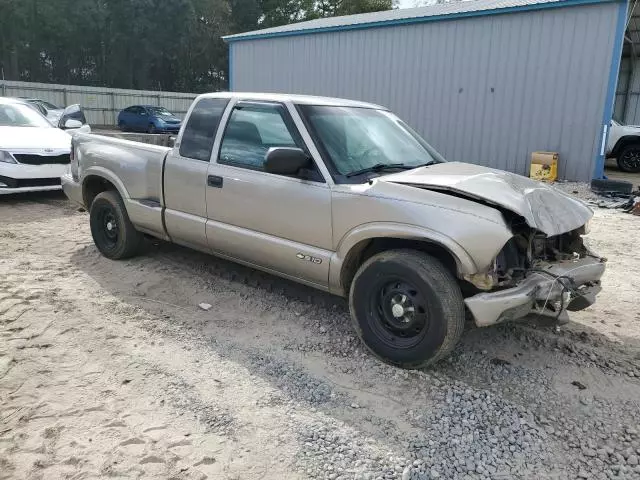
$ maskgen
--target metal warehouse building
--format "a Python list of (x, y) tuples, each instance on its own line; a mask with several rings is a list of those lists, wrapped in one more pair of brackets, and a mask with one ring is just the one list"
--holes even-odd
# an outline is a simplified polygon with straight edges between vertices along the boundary
[(528, 172), (531, 151), (552, 150), (560, 153), (559, 178), (584, 181), (603, 175), (603, 148), (613, 110), (628, 9), (627, 0), (471, 0), (417, 8), (321, 19), (224, 37), (230, 47), (230, 89), (237, 91), (267, 91), (336, 96), (373, 102), (389, 107), (424, 136), (446, 159), (476, 163), (524, 174)]

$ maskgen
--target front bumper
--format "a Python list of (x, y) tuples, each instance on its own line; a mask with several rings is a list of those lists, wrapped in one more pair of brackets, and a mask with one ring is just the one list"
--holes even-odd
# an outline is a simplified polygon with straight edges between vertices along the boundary
[(40, 165), (0, 163), (0, 194), (6, 194), (43, 191), (61, 190), (61, 182), (60, 177), (67, 170), (68, 166), (63, 164), (44, 164)]
[(61, 177), (62, 187), (65, 194), (69, 199), (70, 201), (84, 207), (84, 202), (82, 192), (82, 185), (78, 182), (75, 181), (70, 173), (66, 173)]
[(181, 125), (179, 124), (166, 124), (159, 126), (157, 129), (158, 132), (171, 133), (178, 133), (180, 129)]
[[(466, 305), (473, 316), (477, 327), (487, 326), (524, 317), (530, 313), (558, 316), (568, 310), (573, 311), (582, 310), (595, 302), (595, 297), (601, 290), (600, 281), (605, 269), (605, 259), (591, 256), (576, 260), (563, 262), (549, 263), (538, 271), (533, 271), (515, 287), (497, 291), (477, 294), (465, 300)], [(568, 279), (572, 280), (571, 284), (581, 295), (569, 295), (566, 286)]]

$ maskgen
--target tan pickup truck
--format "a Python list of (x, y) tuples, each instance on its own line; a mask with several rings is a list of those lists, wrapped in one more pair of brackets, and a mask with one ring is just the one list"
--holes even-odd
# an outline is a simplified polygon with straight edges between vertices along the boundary
[(340, 99), (274, 94), (217, 93), (198, 96), (189, 110), (173, 149), (90, 134), (74, 135), (70, 172), (62, 178), (67, 196), (90, 210), (90, 225), (95, 244), (105, 257), (118, 260), (139, 253), (146, 235), (198, 249), (349, 298), (354, 328), (369, 350), (384, 361), (407, 368), (423, 367), (450, 352), (461, 336), (466, 316), (482, 327), (536, 313), (562, 319), (571, 311), (593, 304), (606, 263), (583, 246), (592, 212), (586, 205), (549, 186), (521, 176), (466, 163), (447, 162), (414, 131), (384, 107)]

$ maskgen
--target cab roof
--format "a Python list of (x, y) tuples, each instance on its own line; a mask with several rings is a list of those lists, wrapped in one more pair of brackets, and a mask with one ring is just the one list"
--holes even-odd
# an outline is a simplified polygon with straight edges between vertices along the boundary
[(353, 107), (388, 110), (386, 108), (375, 104), (359, 101), (330, 97), (290, 94), (247, 92), (214, 92), (200, 95), (197, 99), (204, 98), (235, 98), (239, 100), (251, 100), (281, 102), (290, 102), (296, 104), (311, 105), (334, 106)]

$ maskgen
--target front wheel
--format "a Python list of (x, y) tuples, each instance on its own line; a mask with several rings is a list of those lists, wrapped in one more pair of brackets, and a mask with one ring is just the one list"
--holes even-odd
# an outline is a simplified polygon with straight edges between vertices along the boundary
[(135, 229), (129, 218), (121, 197), (116, 191), (111, 190), (102, 192), (96, 196), (90, 207), (90, 226), (95, 245), (102, 254), (108, 258), (116, 260), (128, 258), (138, 253), (143, 241), (143, 235)]
[(633, 173), (640, 173), (640, 144), (635, 144), (625, 147), (620, 153), (617, 159), (617, 163), (620, 169), (626, 172)]
[(437, 361), (452, 350), (461, 336), (464, 326), (465, 317), (463, 297), (454, 276), (435, 258), (418, 251), (408, 250), (393, 250), (375, 255), (366, 261), (359, 269), (352, 282), (349, 299), (352, 321), (358, 335), (367, 348), (378, 358), (388, 363), (404, 368), (421, 368)]

